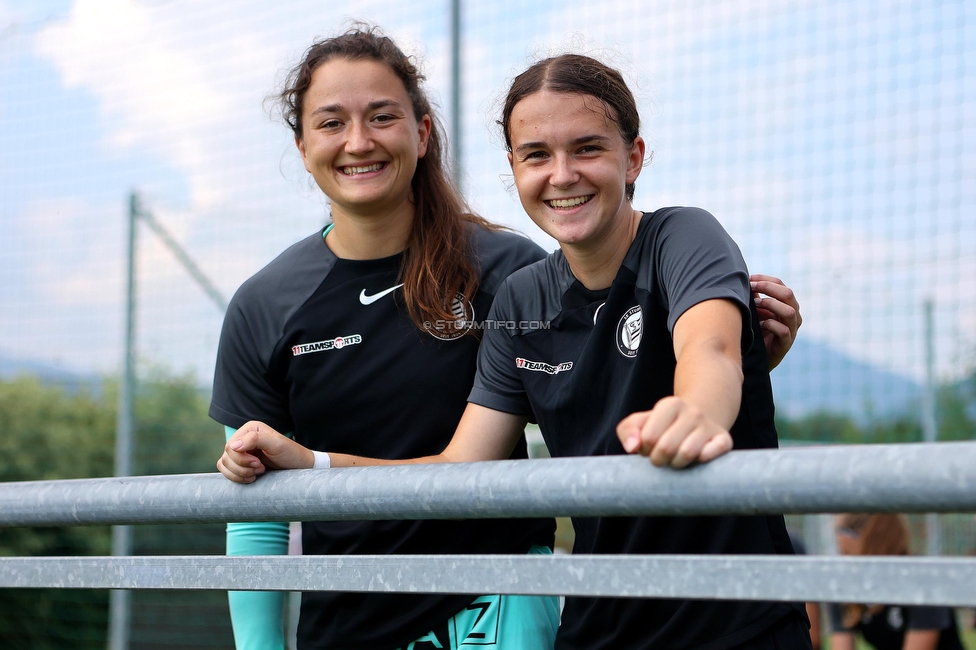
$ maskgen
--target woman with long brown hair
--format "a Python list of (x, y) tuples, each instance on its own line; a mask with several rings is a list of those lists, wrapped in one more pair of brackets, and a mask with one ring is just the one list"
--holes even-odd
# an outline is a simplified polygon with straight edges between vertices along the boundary
[[(963, 650), (952, 609), (947, 607), (925, 606), (903, 606), (876, 604), (847, 604), (830, 606), (832, 632), (831, 639), (831, 650), (855, 650), (855, 634), (859, 634), (876, 650)], [(909, 554), (909, 536), (905, 521), (901, 516), (892, 514), (844, 514), (837, 518), (835, 529), (839, 551), (845, 555), (885, 556), (890, 555), (904, 556)]]
[[(232, 433), (250, 420), (266, 421), (312, 450), (338, 449), (390, 458), (412, 457), (440, 450), (449, 441), (466, 403), (479, 342), (464, 325), (487, 313), (497, 286), (511, 272), (544, 256), (529, 239), (504, 231), (470, 212), (445, 175), (443, 134), (424, 93), (420, 71), (390, 39), (363, 25), (312, 45), (290, 75), (279, 104), (305, 166), (331, 203), (331, 224), (291, 247), (241, 286), (230, 305), (221, 335), (210, 414)], [(529, 649), (550, 645), (558, 619), (557, 601), (546, 598), (317, 592), (304, 594), (298, 630), (299, 648), (397, 648), (421, 639), (445, 645), (450, 637), (488, 634), (480, 628), (506, 628), (505, 646)], [(470, 553), (549, 553), (553, 542), (553, 520), (485, 521), (305, 522), (302, 528), (303, 552), (311, 554)], [(231, 608), (238, 648), (283, 649), (280, 594), (231, 593)], [(285, 524), (232, 524), (227, 528), (229, 554), (283, 553), (289, 536)], [(524, 440), (512, 456), (526, 458)]]
[[(229, 479), (250, 482), (265, 470), (292, 466), (328, 467), (334, 459), (369, 455), (391, 463), (439, 453), (451, 440), (471, 390), (480, 342), (470, 324), (485, 318), (505, 277), (545, 255), (536, 245), (470, 214), (444, 175), (438, 125), (421, 88), (419, 72), (392, 42), (369, 29), (357, 29), (311, 46), (283, 95), (285, 114), (306, 167), (332, 204), (333, 224), (293, 247), (242, 286), (231, 305), (221, 338), (211, 415), (234, 433), (217, 466)], [(551, 648), (559, 612), (553, 598), (483, 596), (473, 602), (465, 596), (305, 593), (299, 626), (299, 648), (396, 648), (426, 641), (433, 647), (456, 648), (470, 635), (508, 650)], [(553, 520), (303, 523), (304, 552), (319, 554), (460, 553), (545, 553), (552, 544)], [(766, 293), (767, 321), (758, 340), (768, 336), (769, 364), (776, 365), (791, 344), (800, 320), (790, 291), (777, 281), (759, 277), (753, 289)], [(282, 432), (291, 432), (308, 465), (282, 464), (270, 448), (241, 455), (239, 439), (265, 427), (259, 420)], [(505, 422), (504, 432), (516, 427), (501, 458), (525, 457), (524, 420)], [(230, 553), (244, 554), (237, 545), (233, 528), (228, 543)]]

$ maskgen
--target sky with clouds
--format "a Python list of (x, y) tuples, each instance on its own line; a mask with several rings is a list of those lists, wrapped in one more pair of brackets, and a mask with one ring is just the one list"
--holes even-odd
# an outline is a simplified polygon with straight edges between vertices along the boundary
[[(935, 301), (939, 375), (950, 379), (976, 367), (976, 14), (969, 3), (728, 1), (664, 2), (501, 1), (463, 3), (462, 143), (465, 192), (476, 210), (554, 247), (525, 217), (506, 181), (507, 163), (494, 122), (506, 81), (540, 55), (569, 50), (593, 53), (624, 71), (641, 104), (644, 134), (655, 154), (638, 181), (637, 208), (696, 204), (714, 213), (741, 245), (751, 269), (783, 276), (802, 298), (803, 336), (906, 377), (923, 376), (922, 302)], [(323, 225), (328, 205), (301, 166), (288, 131), (270, 117), (266, 98), (315, 36), (334, 34), (351, 17), (374, 21), (423, 61), (432, 97), (444, 109), (449, 95), (449, 2), (356, 2), (356, 15), (310, 0), (191, 2), (187, 0), (0, 0), (0, 356), (37, 359), (75, 370), (113, 372), (120, 362), (126, 204), (132, 188), (228, 298), (240, 283), (291, 243)], [(158, 240), (142, 227), (138, 252), (139, 348), (141, 367), (160, 365), (209, 381), (222, 316)]]

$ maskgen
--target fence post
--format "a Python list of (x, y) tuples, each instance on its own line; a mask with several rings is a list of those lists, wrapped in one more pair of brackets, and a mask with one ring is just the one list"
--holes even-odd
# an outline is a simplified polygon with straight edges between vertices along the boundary
[(461, 11), (460, 0), (451, 0), (450, 24), (451, 90), (451, 133), (450, 146), (452, 162), (452, 169), (455, 183), (460, 189), (461, 183), (461, 159), (462, 155), (461, 140), (461, 50)]
[[(926, 381), (924, 390), (922, 424), (924, 441), (930, 443), (936, 442), (938, 437), (938, 428), (936, 412), (935, 377), (934, 322), (934, 303), (931, 298), (924, 301), (924, 337), (925, 349)], [(926, 553), (930, 556), (938, 556), (941, 552), (939, 518), (936, 513), (929, 513), (925, 515), (926, 534)]]
[[(125, 310), (125, 326), (122, 375), (119, 390), (115, 453), (115, 476), (130, 476), (132, 472), (132, 442), (134, 426), (134, 415), (133, 410), (135, 386), (134, 357), (135, 311), (135, 258), (137, 223), (139, 208), (138, 194), (134, 190), (129, 196), (127, 254), (127, 276)], [(128, 650), (129, 644), (130, 610), (130, 592), (123, 590), (111, 590), (110, 597), (109, 650)], [(131, 528), (127, 526), (114, 526), (112, 532), (112, 556), (126, 556), (131, 554)]]

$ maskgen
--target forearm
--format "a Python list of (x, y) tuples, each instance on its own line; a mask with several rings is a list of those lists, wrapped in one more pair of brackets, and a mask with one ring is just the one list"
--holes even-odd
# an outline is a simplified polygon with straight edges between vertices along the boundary
[[(228, 597), (232, 626), (237, 650), (284, 650), (283, 613), (286, 594), (282, 592), (230, 591)], [(288, 550), (288, 524), (264, 522), (260, 523), (230, 523), (227, 528), (227, 556), (260, 555), (285, 555)]]
[(940, 630), (910, 630), (906, 632), (903, 648), (903, 650), (936, 650), (939, 644)]
[(676, 366), (674, 387), (675, 395), (685, 400), (698, 408), (717, 425), (729, 430), (736, 419), (741, 405), (743, 373), (738, 349), (730, 350), (718, 340), (708, 340), (685, 347)]
[(854, 634), (850, 632), (836, 632), (830, 635), (830, 644), (831, 650), (855, 650)]
[(676, 364), (674, 374), (674, 394), (658, 399), (650, 411), (638, 411), (627, 416), (617, 425), (617, 435), (625, 452), (647, 455), (655, 466), (685, 467), (694, 462), (708, 462), (728, 452), (733, 443), (729, 430), (737, 417), (741, 400), (743, 376), (739, 346), (741, 335), (741, 313), (737, 305), (729, 301), (716, 299), (704, 301), (686, 310), (677, 320), (672, 332)]
[(286, 592), (259, 592), (253, 591), (239, 592), (228, 592), (228, 599), (236, 650), (284, 650), (284, 605), (286, 597)]
[(811, 640), (814, 650), (820, 650), (821, 646), (821, 633), (820, 604), (813, 602), (806, 602), (805, 607), (810, 623)]
[(267, 469), (308, 469), (316, 467), (344, 467), (465, 462), (509, 458), (528, 420), (525, 416), (499, 411), (469, 403), (447, 448), (440, 454), (408, 459), (385, 459), (330, 452), (319, 461), (314, 457), (320, 453), (310, 450), (259, 421), (251, 421), (236, 431), (228, 429), (229, 439), (216, 466), (226, 478), (239, 483), (251, 483)]
[(409, 459), (383, 459), (366, 457), (348, 454), (336, 453), (329, 452), (329, 455), (331, 467), (383, 466), (392, 465), (419, 464), (429, 464), (449, 462), (454, 462), (444, 455), (444, 453), (435, 455)]
[(416, 464), (429, 464), (451, 462), (468, 462), (506, 459), (510, 457), (527, 423), (526, 417), (493, 410), (470, 402), (464, 412), (452, 439), (444, 451), (439, 454), (411, 459), (384, 460), (337, 453), (329, 453), (332, 467)]
[[(230, 591), (228, 597), (236, 650), (283, 650), (285, 645), (283, 629), (284, 592), (249, 592)], [(283, 555), (288, 553), (289, 529), (288, 523), (270, 522), (227, 523), (226, 552), (228, 556), (269, 555)], [(224, 427), (228, 439), (236, 431), (229, 427)]]

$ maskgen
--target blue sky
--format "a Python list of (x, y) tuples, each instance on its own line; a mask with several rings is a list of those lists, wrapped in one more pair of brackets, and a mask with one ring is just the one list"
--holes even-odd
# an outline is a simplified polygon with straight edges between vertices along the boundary
[[(976, 16), (967, 3), (709, 1), (639, 2), (465, 2), (463, 116), (465, 189), (473, 205), (487, 217), (516, 227), (552, 247), (525, 217), (504, 179), (507, 165), (493, 122), (505, 81), (541, 54), (569, 49), (596, 54), (625, 72), (641, 104), (645, 135), (655, 153), (638, 182), (637, 208), (697, 204), (713, 212), (739, 242), (752, 269), (784, 276), (801, 296), (805, 321), (802, 335), (884, 368), (916, 379), (923, 372), (921, 302), (931, 298), (936, 304), (940, 376), (955, 377), (976, 367), (976, 86)], [(325, 221), (327, 206), (300, 166), (287, 131), (270, 118), (263, 102), (281, 73), (317, 35), (334, 33), (344, 20), (320, 2), (288, 0), (276, 3), (163, 0), (66, 0), (61, 2), (0, 0), (0, 355), (43, 359), (69, 368), (110, 372), (119, 366), (125, 200), (130, 189), (139, 188), (146, 204), (186, 247), (226, 296), (278, 252)], [(208, 382), (221, 317), (149, 231), (142, 231), (139, 250), (140, 358), (146, 366), (160, 363)], [(359, 16), (379, 23), (410, 51), (422, 56), (434, 99), (444, 106), (448, 95), (447, 2), (398, 3), (375, 0), (357, 4)]]

